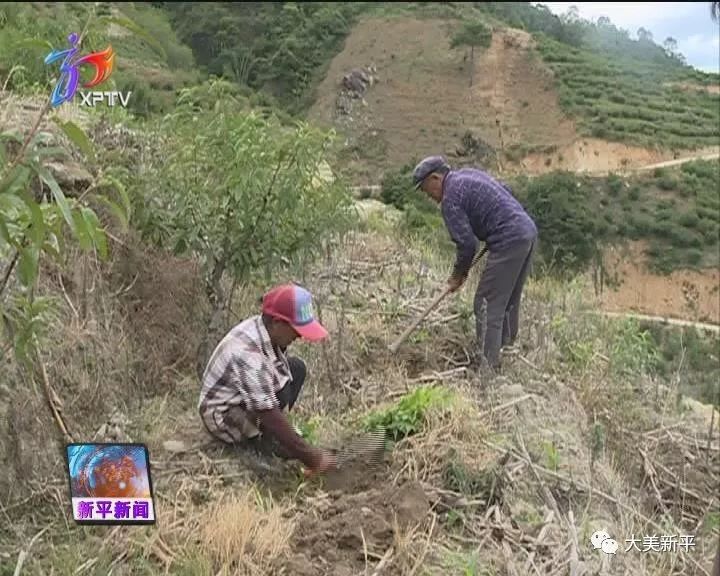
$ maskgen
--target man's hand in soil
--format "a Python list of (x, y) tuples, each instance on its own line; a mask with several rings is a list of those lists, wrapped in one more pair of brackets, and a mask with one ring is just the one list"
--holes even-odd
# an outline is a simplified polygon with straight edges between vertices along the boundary
[(452, 276), (447, 280), (448, 289), (451, 293), (456, 291), (463, 285), (465, 281), (465, 277)]
[(333, 470), (337, 469), (337, 460), (335, 455), (330, 452), (323, 450), (319, 450), (319, 452), (316, 464), (313, 468), (309, 468), (305, 470), (305, 475), (308, 477), (326, 473)]

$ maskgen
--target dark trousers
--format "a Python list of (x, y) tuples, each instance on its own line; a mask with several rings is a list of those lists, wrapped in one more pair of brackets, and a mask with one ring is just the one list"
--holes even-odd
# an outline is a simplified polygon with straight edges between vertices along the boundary
[(302, 359), (295, 357), (288, 357), (288, 361), (290, 369), (291, 379), (281, 390), (276, 393), (276, 398), (278, 399), (281, 408), (287, 407), (290, 411), (299, 398), (306, 376), (306, 365)]
[(520, 303), (524, 286), (531, 269), (536, 239), (525, 241), (498, 252), (491, 252), (476, 291), (474, 306), (478, 344), (490, 367), (497, 370), (500, 365), (500, 349), (505, 346), (514, 344), (519, 332)]
[[(302, 359), (295, 357), (287, 357), (291, 375), (291, 379), (287, 383), (280, 391), (276, 392), (276, 397), (280, 405), (280, 409), (286, 408), (290, 411), (298, 400), (306, 377), (306, 365)], [(259, 454), (284, 456), (284, 452), (274, 439), (267, 437), (260, 422), (258, 428), (262, 435), (248, 439), (242, 446), (253, 449)]]

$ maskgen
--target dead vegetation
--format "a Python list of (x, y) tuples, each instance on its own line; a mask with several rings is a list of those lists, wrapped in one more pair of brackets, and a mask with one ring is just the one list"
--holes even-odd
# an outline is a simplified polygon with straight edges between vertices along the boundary
[[(141, 528), (77, 527), (71, 523), (61, 441), (37, 383), (2, 380), (6, 411), (0, 443), (5, 465), (0, 484), (0, 574), (46, 574), (339, 575), (506, 575), (615, 574), (656, 576), (709, 574), (718, 538), (718, 479), (720, 448), (717, 413), (683, 409), (677, 394), (678, 379), (662, 385), (643, 372), (642, 350), (629, 332), (584, 311), (580, 287), (534, 278), (526, 296), (522, 352), (507, 361), (504, 375), (491, 379), (468, 368), (473, 349), (472, 297), (479, 269), (458, 298), (446, 300), (393, 356), (386, 346), (433, 297), (445, 278), (448, 261), (429, 242), (392, 240), (393, 224), (375, 215), (362, 231), (353, 234), (310, 267), (287, 271), (317, 295), (317, 309), (333, 337), (321, 346), (300, 345), (296, 352), (307, 360), (310, 375), (294, 420), (311, 428), (314, 441), (332, 447), (346, 434), (360, 432), (369, 415), (396, 410), (400, 400), (428, 387), (440, 391), (443, 401), (429, 400), (413, 416), (413, 431), (399, 435), (379, 467), (346, 477), (347, 482), (305, 481), (294, 464), (277, 464), (274, 471), (261, 473), (235, 454), (211, 444), (202, 431), (194, 410), (199, 389), (190, 362), (197, 336), (193, 321), (197, 314), (194, 266), (160, 255), (118, 248), (108, 270), (81, 258), (75, 262), (80, 281), (68, 282), (43, 354), (49, 380), (57, 394), (68, 429), (76, 439), (109, 439), (148, 442), (159, 523)], [(627, 550), (631, 537), (695, 535), (693, 548), (668, 552)], [(262, 286), (243, 288), (226, 325), (254, 312)], [(590, 545), (590, 534), (604, 528), (619, 542), (618, 554), (609, 557)], [(42, 291), (58, 290), (58, 278), (46, 271)]]

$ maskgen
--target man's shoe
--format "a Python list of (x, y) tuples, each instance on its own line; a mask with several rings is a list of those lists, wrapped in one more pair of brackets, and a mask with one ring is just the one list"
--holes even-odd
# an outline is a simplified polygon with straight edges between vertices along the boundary
[(506, 345), (508, 346), (504, 346), (501, 350), (501, 353), (505, 356), (515, 356), (519, 354), (520, 352), (520, 347), (517, 345)]

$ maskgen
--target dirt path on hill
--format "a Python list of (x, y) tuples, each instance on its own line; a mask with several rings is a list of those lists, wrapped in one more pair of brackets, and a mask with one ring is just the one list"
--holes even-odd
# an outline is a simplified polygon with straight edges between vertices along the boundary
[(614, 317), (633, 318), (638, 320), (685, 327), (693, 327), (702, 331), (709, 331), (720, 335), (720, 325), (700, 322), (695, 322), (667, 317), (646, 315), (627, 312), (618, 312), (602, 311), (602, 314), (609, 317)]

